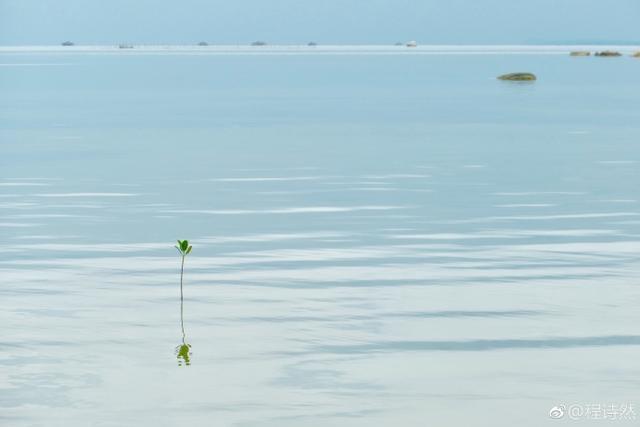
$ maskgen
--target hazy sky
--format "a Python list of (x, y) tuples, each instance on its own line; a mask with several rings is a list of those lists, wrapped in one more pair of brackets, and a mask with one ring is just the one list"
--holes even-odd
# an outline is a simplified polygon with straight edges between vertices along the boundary
[(56, 44), (64, 40), (72, 40), (80, 44), (107, 43), (191, 43), (203, 40), (213, 43), (245, 43), (259, 39), (274, 43), (291, 43), (313, 41), (321, 43), (389, 43), (414, 39), (422, 43), (515, 43), (640, 41), (640, 0), (289, 0), (0, 0), (0, 44)]

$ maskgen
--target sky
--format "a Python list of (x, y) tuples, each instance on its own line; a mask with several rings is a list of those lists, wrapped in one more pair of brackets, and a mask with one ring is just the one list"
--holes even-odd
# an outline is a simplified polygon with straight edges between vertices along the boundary
[(142, 44), (188, 44), (203, 41), (223, 44), (248, 43), (259, 39), (274, 44), (292, 44), (313, 41), (324, 44), (385, 44), (416, 39), (420, 44), (446, 44), (627, 43), (640, 44), (640, 0), (308, 0), (0, 0), (0, 45), (28, 45), (57, 44), (68, 39), (79, 44), (137, 43)]

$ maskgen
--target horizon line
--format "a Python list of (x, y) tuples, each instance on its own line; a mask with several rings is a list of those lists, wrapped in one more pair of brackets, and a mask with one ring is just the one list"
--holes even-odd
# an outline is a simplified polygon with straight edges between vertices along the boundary
[[(302, 46), (307, 47), (338, 46), (365, 46), (406, 47), (410, 43), (417, 43), (417, 47), (476, 46), (519, 46), (544, 47), (589, 46), (613, 46), (640, 47), (640, 41), (636, 42), (613, 42), (607, 43), (601, 42), (595, 43), (591, 42), (585, 43), (555, 43), (551, 42), (541, 43), (536, 42), (520, 43), (421, 43), (413, 41), (393, 43), (318, 43), (313, 41), (298, 43), (270, 43), (262, 41), (247, 42), (212, 43), (204, 41), (188, 43), (150, 43), (120, 42), (98, 43), (87, 43), (87, 44), (71, 42), (74, 44), (65, 46), (64, 44), (71, 41), (65, 41), (51, 44), (6, 44), (0, 43), (0, 47), (65, 47), (69, 48), (78, 47), (116, 47), (125, 45), (128, 46), (171, 46), (182, 47), (186, 46), (193, 47), (216, 47), (235, 46), (258, 47)], [(207, 43), (202, 45), (198, 43)]]

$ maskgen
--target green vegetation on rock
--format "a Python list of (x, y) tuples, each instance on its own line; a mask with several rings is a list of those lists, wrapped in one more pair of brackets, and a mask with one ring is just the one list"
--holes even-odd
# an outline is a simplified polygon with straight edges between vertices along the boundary
[(530, 73), (523, 72), (520, 72), (516, 73), (511, 73), (502, 75), (497, 78), (501, 80), (514, 81), (535, 81), (537, 78), (534, 74)]

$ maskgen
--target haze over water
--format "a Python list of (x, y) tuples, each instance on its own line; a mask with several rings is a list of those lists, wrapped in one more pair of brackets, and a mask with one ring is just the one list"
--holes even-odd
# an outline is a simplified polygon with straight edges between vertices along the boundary
[[(632, 58), (575, 58), (550, 50), (533, 55), (472, 53), (379, 55), (369, 52), (287, 55), (135, 53), (6, 52), (0, 54), (0, 306), (4, 326), (0, 341), (0, 424), (10, 426), (355, 426), (542, 426), (563, 423), (549, 418), (549, 410), (557, 404), (638, 404), (640, 340), (638, 321), (640, 255), (640, 116), (638, 108), (640, 60)], [(179, 292), (179, 257), (173, 243), (186, 237), (195, 246), (185, 265), (184, 328), (192, 353), (189, 366), (178, 366), (175, 348), (182, 343)], [(495, 80), (496, 75), (515, 71), (536, 72), (539, 81), (520, 84)]]

